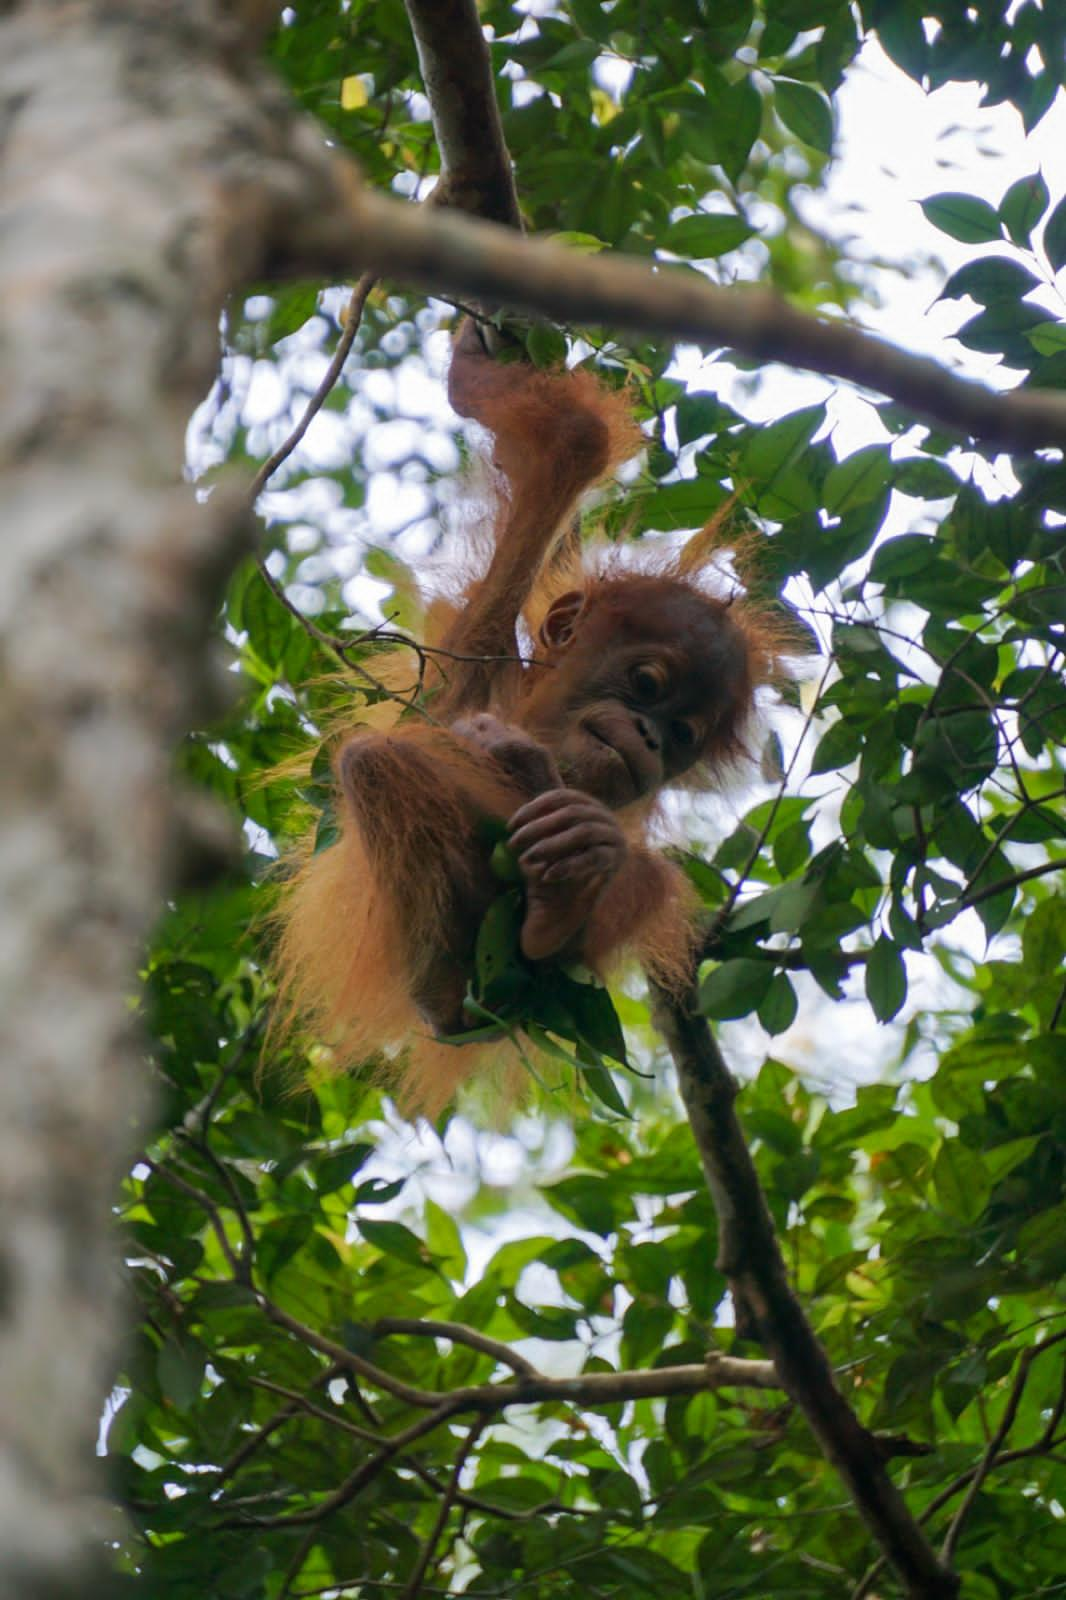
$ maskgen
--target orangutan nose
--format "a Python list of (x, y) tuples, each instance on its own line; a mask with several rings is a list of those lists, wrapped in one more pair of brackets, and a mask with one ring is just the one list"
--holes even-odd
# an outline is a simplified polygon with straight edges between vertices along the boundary
[(639, 734), (650, 751), (658, 753), (661, 747), (661, 741), (655, 729), (644, 717), (638, 715), (635, 719), (635, 725)]

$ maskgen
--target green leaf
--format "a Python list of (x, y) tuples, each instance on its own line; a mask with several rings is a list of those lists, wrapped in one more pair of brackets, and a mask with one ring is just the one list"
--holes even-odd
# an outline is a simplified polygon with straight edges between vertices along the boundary
[(798, 999), (787, 973), (779, 972), (774, 975), (769, 988), (758, 1005), (757, 1011), (760, 1023), (772, 1035), (783, 1033), (793, 1024), (798, 1011)]
[(965, 243), (983, 243), (1001, 239), (1003, 230), (999, 216), (989, 203), (975, 196), (954, 192), (943, 192), (920, 202), (923, 212), (929, 222), (951, 237)]
[(317, 855), (333, 846), (338, 840), (340, 836), (340, 828), (332, 803), (325, 805), (321, 810), (316, 827), (313, 849), (313, 854)]
[(597, 981), (578, 981), (565, 972), (552, 973), (552, 988), (563, 1002), (574, 1021), (580, 1041), (585, 1040), (597, 1054), (604, 1054), (623, 1064), (627, 1064), (625, 1037), (608, 989)]
[(590, 1059), (581, 1063), (582, 1080), (592, 1095), (616, 1115), (630, 1119), (631, 1114), (609, 1069), (597, 1061)]
[(191, 1339), (168, 1335), (160, 1348), (156, 1365), (160, 1388), (177, 1410), (182, 1413), (192, 1407), (199, 1398), (205, 1370), (205, 1350)]
[(662, 245), (677, 254), (692, 259), (716, 257), (736, 248), (755, 233), (755, 229), (737, 214), (705, 212), (683, 218), (672, 224), (661, 241)]
[(262, 661), (269, 666), (279, 667), (283, 659), (290, 634), (299, 624), (277, 598), (261, 574), (257, 572), (244, 591), (241, 608), (243, 625), (247, 632), (250, 644)]
[(562, 231), (549, 236), (552, 242), (563, 245), (581, 254), (596, 254), (608, 248), (606, 242), (589, 233), (577, 231)]
[(759, 133), (762, 117), (762, 99), (747, 75), (731, 85), (720, 73), (708, 71), (704, 80), (718, 160), (734, 184), (746, 166), (751, 149)]
[(805, 143), (827, 155), (832, 155), (833, 135), (833, 116), (830, 104), (824, 95), (807, 84), (776, 76), (774, 80), (774, 97), (775, 109), (787, 129)]
[(1047, 322), (1028, 331), (1027, 338), (1037, 352), (1044, 356), (1053, 356), (1066, 350), (1066, 322)]
[(899, 491), (917, 498), (932, 500), (949, 498), (958, 494), (962, 485), (952, 470), (945, 463), (928, 458), (914, 457), (898, 463), (894, 479), (894, 487)]
[(402, 630), (418, 633), (422, 617), (422, 601), (416, 578), (410, 567), (390, 550), (379, 545), (367, 550), (364, 556), (364, 567), (369, 574), (392, 585), (392, 594), (383, 602), (382, 609), (391, 624)]
[(679, 443), (685, 444), (708, 435), (720, 433), (737, 421), (736, 414), (715, 395), (691, 391), (679, 398), (676, 405), (677, 426)]
[(859, 449), (829, 470), (823, 488), (823, 501), (826, 511), (833, 515), (839, 515), (874, 498), (886, 485), (892, 476), (893, 466), (888, 445), (871, 445)]
[(552, 1207), (563, 1212), (588, 1231), (605, 1236), (614, 1231), (618, 1218), (616, 1207), (620, 1197), (614, 1185), (606, 1179), (584, 1174), (578, 1174), (541, 1187), (541, 1192)]
[(490, 856), (489, 865), (493, 876), (499, 881), (509, 885), (522, 882), (522, 876), (515, 853), (506, 839), (500, 839), (494, 846)]
[(609, 37), (612, 24), (611, 14), (605, 11), (599, 0), (569, 0), (570, 9), (581, 32), (601, 43), (606, 43)]
[(540, 369), (549, 369), (559, 367), (565, 364), (567, 353), (567, 345), (565, 337), (556, 327), (546, 323), (535, 323), (526, 335), (525, 344), (527, 353), (531, 362)]
[(806, 820), (800, 819), (783, 828), (774, 838), (772, 847), (775, 866), (783, 878), (789, 877), (809, 860), (811, 853), (810, 826)]
[(296, 284), (282, 289), (275, 287), (273, 291), (273, 308), (265, 324), (266, 342), (272, 345), (300, 329), (316, 311), (321, 290), (319, 284)]
[(700, 1006), (705, 1015), (718, 1019), (731, 1019), (749, 1015), (760, 1005), (772, 982), (774, 971), (772, 962), (743, 958), (725, 962), (709, 973), (700, 986)]
[(591, 40), (576, 39), (566, 44), (543, 63), (543, 67), (550, 70), (575, 69), (582, 72), (591, 67), (601, 53), (599, 46)]
[(1008, 188), (999, 207), (999, 216), (1015, 244), (1024, 248), (1030, 244), (1032, 231), (1047, 209), (1050, 197), (1046, 182), (1039, 172), (1019, 179)]
[(938, 1202), (949, 1214), (966, 1222), (974, 1222), (981, 1216), (988, 1202), (991, 1187), (983, 1161), (977, 1153), (969, 1149), (957, 1139), (949, 1139), (943, 1145), (934, 1163), (933, 1180)]
[(908, 534), (898, 536), (884, 543), (875, 553), (870, 572), (871, 579), (876, 582), (883, 583), (914, 575), (922, 571), (938, 558), (938, 542), (925, 535)]
[(811, 908), (821, 894), (821, 885), (815, 880), (790, 882), (758, 894), (742, 902), (729, 919), (729, 929), (734, 932), (766, 925), (771, 932), (796, 931), (801, 927)]
[(1022, 937), (1023, 953), (1027, 972), (1032, 975), (1043, 975), (1051, 985), (1066, 969), (1066, 898), (1050, 897), (1034, 907), (1025, 920)]
[(983, 1161), (990, 1183), (994, 1185), (1023, 1162), (1027, 1160), (1040, 1142), (1040, 1135), (1033, 1135), (1010, 1140), (989, 1150), (983, 1151)]
[(987, 256), (967, 263), (950, 276), (939, 298), (960, 298), (967, 295), (985, 306), (1004, 300), (1018, 300), (1040, 284), (1040, 279), (1028, 269), (1013, 259), (1000, 256)]
[(1054, 271), (1059, 272), (1066, 264), (1066, 195), (1056, 205), (1047, 221), (1043, 237), (1043, 249)]
[(859, 728), (841, 719), (830, 726), (817, 745), (811, 764), (812, 775), (837, 770), (850, 764), (858, 755), (862, 747), (862, 733)]
[(955, 337), (968, 348), (984, 353), (1001, 354), (1013, 365), (1031, 364), (1029, 351), (1032, 340), (1031, 330), (1052, 321), (1050, 313), (1038, 306), (1020, 302), (1001, 301), (983, 310), (970, 319), (956, 332)]
[(309, 1215), (289, 1214), (267, 1224), (259, 1231), (256, 1253), (256, 1266), (262, 1277), (269, 1283), (304, 1248), (313, 1230), (313, 1222)]
[(358, 1223), (359, 1232), (366, 1241), (385, 1255), (396, 1258), (409, 1265), (428, 1269), (433, 1267), (432, 1257), (426, 1245), (402, 1223), (390, 1220), (370, 1220), (360, 1216)]
[(789, 517), (798, 511), (813, 510), (818, 498), (811, 474), (810, 440), (825, 421), (825, 405), (819, 404), (792, 413), (769, 425), (753, 430), (746, 441), (741, 458), (742, 473), (752, 482), (761, 510), (768, 516)]
[(478, 931), (475, 948), (475, 998), (490, 1011), (497, 1012), (516, 1005), (529, 986), (529, 970), (520, 953), (520, 934), (525, 912), (521, 890), (511, 889), (499, 895), (488, 908)]
[(425, 1227), (427, 1248), (442, 1272), (452, 1279), (461, 1283), (466, 1275), (467, 1257), (458, 1223), (451, 1212), (436, 1204), (430, 1197), (425, 1199)]
[(895, 943), (882, 935), (875, 941), (866, 964), (865, 979), (866, 993), (876, 1017), (882, 1022), (888, 1022), (896, 1015), (905, 1000), (907, 992), (907, 975), (903, 956)]
[(479, 1479), (477, 1486), (478, 1497), (505, 1512), (528, 1512), (553, 1501), (554, 1495), (552, 1489), (540, 1480), (531, 1476), (512, 1476), (508, 1477), (497, 1477), (487, 1480)]
[(344, 1145), (339, 1149), (316, 1159), (310, 1168), (319, 1195), (332, 1194), (339, 1188), (350, 1183), (372, 1153), (374, 1147), (366, 1141)]

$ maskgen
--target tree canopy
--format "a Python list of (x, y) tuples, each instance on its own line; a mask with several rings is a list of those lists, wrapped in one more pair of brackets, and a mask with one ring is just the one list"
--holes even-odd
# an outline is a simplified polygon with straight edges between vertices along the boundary
[[(228, 709), (181, 743), (178, 773), (244, 824), (241, 857), (203, 856), (161, 919), (144, 965), (143, 1019), (152, 1036), (158, 1101), (122, 1197), (123, 1243), (139, 1323), (124, 1345), (104, 1437), (123, 1526), (113, 1535), (119, 1581), (155, 1600), (293, 1600), (300, 1596), (744, 1597), (937, 1596), (998, 1600), (1057, 1593), (1066, 1567), (1066, 991), (1064, 619), (1065, 174), (1026, 173), (995, 204), (954, 189), (920, 197), (925, 218), (967, 254), (939, 291), (959, 311), (958, 344), (998, 362), (987, 391), (859, 333), (875, 276), (818, 206), (837, 148), (836, 97), (868, 47), (926, 89), (970, 81), (1034, 129), (1063, 92), (1066, 24), (1054, 5), (934, 0), (687, 0), (539, 5), (297, 0), (266, 46), (288, 92), (373, 188), (478, 249), (446, 207), (553, 236), (570, 269), (529, 253), (537, 286), (500, 301), (554, 312), (551, 322), (509, 315), (536, 364), (580, 357), (629, 390), (648, 443), (638, 469), (595, 512), (615, 541), (683, 540), (720, 512), (761, 539), (760, 583), (790, 614), (797, 669), (766, 708), (763, 759), (708, 807), (681, 806), (674, 848), (706, 910), (698, 1008), (742, 1078), (734, 1114), (727, 1065), (703, 1023), (653, 1010), (638, 973), (614, 994), (634, 1070), (578, 1025), (555, 1085), (531, 1084), (523, 1107), (468, 1103), (431, 1125), (407, 1125), (371, 1075), (331, 1076), (319, 1045), (271, 1042), (267, 948), (277, 852), (309, 825), (328, 849), (333, 826), (327, 752), (310, 758), (339, 698), (374, 705), (387, 691), (367, 670), (384, 646), (409, 663), (415, 695), (425, 564), (462, 558), (457, 445), (439, 390), (444, 329), (485, 296), (490, 245), (465, 290), (368, 253), (366, 275), (250, 283), (225, 312), (220, 380), (194, 428), (193, 467), (215, 495), (258, 473), (261, 545), (228, 582), (220, 628), (240, 671)], [(840, 445), (839, 384), (797, 409), (781, 402), (773, 360), (865, 383), (869, 443)], [(614, 252), (666, 266), (631, 317), (587, 314)], [(681, 362), (669, 326), (695, 340), (708, 285), (739, 333), (701, 341), (714, 369)], [(759, 1346), (730, 1291), (766, 1298), (777, 1344)], [(917, 269), (905, 239), (888, 273)], [(486, 61), (469, 48), (472, 18), (488, 41)]]

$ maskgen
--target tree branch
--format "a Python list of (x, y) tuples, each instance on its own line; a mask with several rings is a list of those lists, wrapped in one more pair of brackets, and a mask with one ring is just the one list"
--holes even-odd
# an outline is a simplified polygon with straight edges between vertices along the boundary
[(491, 1356), (500, 1364), (508, 1366), (522, 1378), (535, 1378), (537, 1369), (510, 1346), (465, 1325), (456, 1322), (408, 1318), (381, 1318), (374, 1323), (371, 1331), (375, 1338), (396, 1334), (408, 1334), (444, 1339), (461, 1344)]
[(208, 1194), (179, 1175), (164, 1164), (143, 1156), (144, 1165), (161, 1179), (198, 1204), (205, 1212), (221, 1252), (231, 1271), (236, 1282), (248, 1284), (250, 1276), (250, 1264), (233, 1247), (227, 1235), (220, 1211)]
[[(783, 1386), (772, 1361), (738, 1359), (710, 1351), (705, 1362), (641, 1370), (589, 1373), (572, 1378), (551, 1378), (532, 1369), (505, 1383), (472, 1385), (440, 1393), (411, 1386), (366, 1359), (307, 1326), (261, 1294), (256, 1297), (270, 1320), (337, 1362), (365, 1377), (368, 1381), (410, 1405), (430, 1410), (446, 1403), (451, 1410), (497, 1410), (509, 1405), (554, 1401), (601, 1405), (651, 1398), (663, 1398), (731, 1387), (778, 1389)], [(464, 1330), (468, 1344), (477, 1330)], [(425, 1324), (427, 1333), (435, 1325)]]
[(787, 1391), (805, 1415), (823, 1451), (843, 1478), (859, 1511), (914, 1600), (953, 1600), (959, 1589), (958, 1579), (943, 1567), (885, 1470), (883, 1452), (838, 1389), (829, 1362), (790, 1286), (773, 1225), (734, 1106), (736, 1086), (708, 1026), (691, 1001), (680, 1003), (657, 991), (655, 1017), (676, 1063), (682, 1093), (719, 1223), (717, 1266), (729, 1277), (735, 1296), (752, 1317), (759, 1337)]
[(486, 1419), (478, 1417), (470, 1428), (459, 1450), (451, 1476), (443, 1494), (434, 1525), (425, 1542), (408, 1584), (403, 1592), (402, 1600), (414, 1600), (421, 1590), (422, 1584), (447, 1522), (448, 1517), (459, 1493), (462, 1472), (485, 1424)]
[(517, 229), (521, 222), (511, 165), (495, 96), (491, 63), (475, 0), (405, 0), (441, 161), (441, 177), (433, 201)]
[[(254, 1385), (286, 1396), (289, 1404), (281, 1408), (265, 1423), (243, 1439), (237, 1448), (218, 1469), (218, 1480), (220, 1485), (235, 1475), (248, 1460), (288, 1421), (305, 1409), (318, 1410), (306, 1397), (262, 1378), (251, 1377), (249, 1381)], [(320, 1372), (313, 1381), (312, 1388), (324, 1388), (345, 1369), (335, 1363)], [(345, 1418), (345, 1426), (354, 1427)]]
[(976, 890), (971, 889), (962, 893), (957, 903), (948, 903), (954, 915), (959, 911), (973, 907), (1004, 892), (1018, 888), (1023, 884), (1037, 878), (1066, 868), (1066, 857), (1057, 857), (1030, 868), (1019, 871)]
[(1019, 390), (1001, 394), (948, 371), (929, 358), (909, 354), (842, 321), (823, 319), (798, 311), (767, 288), (717, 286), (692, 269), (649, 264), (616, 253), (581, 254), (550, 242), (520, 237), (512, 228), (449, 211), (414, 206), (359, 187), (351, 167), (337, 159), (334, 202), (286, 226), (271, 261), (271, 271), (290, 274), (349, 273), (354, 264), (425, 290), (559, 320), (609, 325), (623, 331), (729, 349), (758, 361), (773, 361), (843, 379), (884, 394), (929, 421), (1000, 448), (1029, 451), (1044, 447), (1066, 447), (1066, 396), (1059, 391)]
[[(989, 1442), (984, 1455), (974, 1472), (965, 1496), (954, 1516), (943, 1542), (942, 1560), (952, 1561), (966, 1519), (989, 1473), (996, 1463), (1016, 1418), (1032, 1365), (1042, 1354), (1066, 1339), (1066, 1330), (1048, 1337), (1023, 1352), (1007, 1402), (998, 1427)], [(1044, 1433), (1043, 1440), (1050, 1442), (1062, 1413), (1062, 1395)]]
[(370, 272), (362, 274), (352, 291), (344, 315), (344, 323), (336, 348), (325, 373), (295, 426), (282, 443), (258, 468), (249, 488), (248, 499), (254, 503), (267, 482), (280, 465), (288, 458), (303, 438), (313, 418), (321, 409), (340, 376), (357, 334), (367, 299), (376, 281)]
[[(1039, 1437), (1030, 1445), (1010, 1450), (1000, 1450), (990, 1459), (987, 1450), (981, 1461), (958, 1476), (937, 1493), (922, 1510), (918, 1521), (923, 1525), (957, 1494), (967, 1487), (980, 1472), (983, 1479), (989, 1471), (1018, 1462), (1052, 1454), (1056, 1448), (1066, 1443), (1066, 1436), (1060, 1436), (1057, 1432), (1066, 1408), (1066, 1368), (1064, 1368), (1060, 1394)], [(863, 1600), (886, 1564), (882, 1555), (869, 1568), (852, 1593), (851, 1600)], [(1029, 1354), (1034, 1357), (1053, 1344), (1059, 1343), (1066, 1334), (1059, 1334), (1045, 1340)]]

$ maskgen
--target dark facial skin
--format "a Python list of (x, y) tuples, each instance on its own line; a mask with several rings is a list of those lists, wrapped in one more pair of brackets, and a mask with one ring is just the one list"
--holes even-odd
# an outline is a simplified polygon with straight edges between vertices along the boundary
[(725, 607), (718, 608), (682, 587), (650, 579), (646, 594), (640, 587), (620, 598), (583, 605), (579, 597), (565, 596), (544, 622), (549, 664), (526, 701), (523, 724), (552, 750), (564, 780), (616, 811), (676, 780), (708, 751), (718, 730), (747, 697), (746, 653)]
[(625, 862), (628, 845), (614, 814), (680, 777), (715, 745), (716, 736), (750, 695), (746, 649), (726, 609), (666, 580), (629, 579), (622, 590), (589, 603), (581, 593), (565, 596), (550, 609), (542, 630), (539, 673), (522, 705), (522, 730), (487, 716), (458, 723), (455, 730), (511, 766), (528, 767), (532, 754), (518, 745), (532, 742), (546, 771), (542, 790), (510, 817), (510, 840), (527, 886), (527, 913), (522, 932), (523, 953), (535, 961), (562, 953), (577, 939), (591, 907)]

